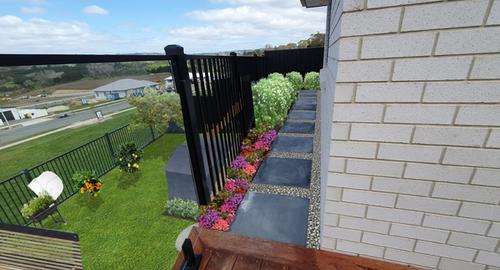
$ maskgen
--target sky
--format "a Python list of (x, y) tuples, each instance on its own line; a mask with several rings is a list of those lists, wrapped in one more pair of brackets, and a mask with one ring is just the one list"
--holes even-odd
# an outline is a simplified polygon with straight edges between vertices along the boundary
[(295, 42), (307, 38), (310, 34), (325, 31), (326, 11), (324, 7), (309, 9), (302, 7), (299, 0), (151, 0), (144, 1), (116, 0), (97, 1), (80, 0), (0, 0), (0, 53), (104, 53), (108, 54), (123, 53), (162, 53), (165, 46), (169, 44), (178, 44), (184, 47), (186, 53), (198, 53), (263, 48), (266, 44), (277, 45)]

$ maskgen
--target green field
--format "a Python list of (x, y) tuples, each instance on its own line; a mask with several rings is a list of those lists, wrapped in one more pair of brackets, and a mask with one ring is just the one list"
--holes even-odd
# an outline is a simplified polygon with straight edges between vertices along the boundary
[(66, 225), (55, 225), (50, 218), (43, 225), (50, 228), (79, 233), (83, 260), (85, 269), (170, 269), (177, 255), (174, 244), (177, 236), (183, 229), (194, 222), (170, 217), (163, 215), (163, 206), (167, 198), (166, 178), (163, 170), (165, 163), (178, 145), (184, 141), (184, 135), (174, 134), (167, 134), (145, 148), (140, 171), (134, 175), (129, 175), (116, 169), (102, 177), (103, 188), (97, 197), (90, 197), (79, 193), (62, 204), (59, 208), (67, 223)]
[(136, 112), (132, 110), (114, 116), (108, 120), (97, 124), (64, 130), (59, 132), (24, 143), (6, 149), (0, 150), (0, 164), (2, 164), (2, 170), (0, 170), (0, 180), (8, 178), (8, 177), (18, 173), (22, 170), (43, 162), (57, 155), (61, 154), (102, 135), (107, 132), (130, 123), (131, 116)]

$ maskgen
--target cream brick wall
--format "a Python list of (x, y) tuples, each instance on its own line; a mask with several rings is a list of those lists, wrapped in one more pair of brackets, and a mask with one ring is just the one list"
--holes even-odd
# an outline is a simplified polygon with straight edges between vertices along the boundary
[(332, 0), (329, 6), (329, 23), (325, 52), (325, 66), (321, 73), (322, 93), (322, 208), (322, 248), (429, 268), (447, 270), (483, 270), (500, 269), (500, 0), (473, 0), (451, 1), (427, 0)]

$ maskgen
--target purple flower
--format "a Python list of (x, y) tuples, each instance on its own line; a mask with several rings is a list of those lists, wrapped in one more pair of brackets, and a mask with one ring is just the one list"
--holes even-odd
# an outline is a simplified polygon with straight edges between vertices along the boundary
[(243, 199), (244, 194), (236, 194), (226, 200), (224, 204), (226, 204), (230, 207), (236, 209), (238, 209), (237, 208)]
[(272, 143), (275, 139), (277, 135), (276, 131), (274, 130), (269, 130), (259, 137), (258, 140), (269, 147), (270, 147)]
[(217, 221), (221, 219), (221, 218), (216, 211), (212, 209), (208, 209), (206, 213), (199, 217), (199, 224), (201, 228), (211, 228)]
[(248, 190), (249, 186), (248, 182), (246, 180), (242, 179), (235, 179), (234, 182), (235, 186), (245, 190)]
[(243, 169), (248, 163), (245, 159), (245, 158), (241, 156), (237, 156), (231, 163), (231, 167), (234, 169)]

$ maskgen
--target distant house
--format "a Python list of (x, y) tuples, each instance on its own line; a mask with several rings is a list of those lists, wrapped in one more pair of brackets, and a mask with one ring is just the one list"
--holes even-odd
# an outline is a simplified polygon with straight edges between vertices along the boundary
[(7, 120), (10, 121), (23, 119), (28, 118), (37, 118), (49, 115), (46, 109), (42, 109), (22, 108), (0, 108), (0, 120), (3, 121)]
[(114, 100), (131, 96), (142, 96), (144, 93), (144, 89), (149, 87), (156, 88), (160, 85), (158, 83), (149, 81), (142, 80), (128, 79), (122, 79), (99, 87), (94, 90), (94, 94), (96, 99)]

